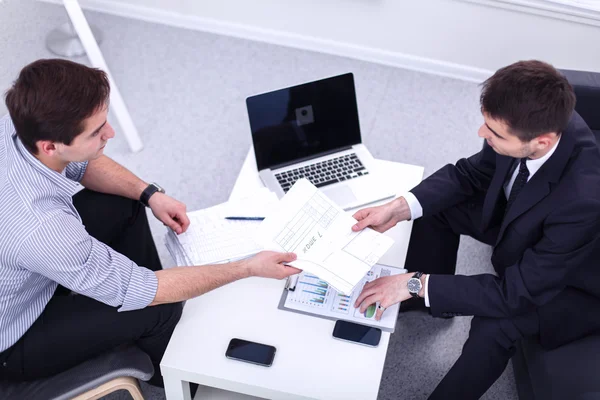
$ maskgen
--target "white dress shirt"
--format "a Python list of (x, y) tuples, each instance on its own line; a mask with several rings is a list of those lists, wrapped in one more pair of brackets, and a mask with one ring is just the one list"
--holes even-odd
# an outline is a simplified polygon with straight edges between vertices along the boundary
[[(557, 142), (549, 152), (538, 159), (530, 160), (526, 160), (526, 165), (529, 171), (528, 182), (533, 176), (552, 155), (555, 151), (560, 141), (560, 137), (559, 135)], [(411, 215), (411, 221), (422, 217), (423, 213), (422, 207), (416, 196), (410, 192), (407, 192), (401, 196), (404, 197), (408, 204)], [(504, 189), (506, 198), (508, 199), (510, 192), (518, 174), (519, 168), (515, 168), (510, 180), (505, 184)], [(427, 273), (425, 280), (425, 306), (430, 307), (428, 291), (428, 287), (430, 275)]]

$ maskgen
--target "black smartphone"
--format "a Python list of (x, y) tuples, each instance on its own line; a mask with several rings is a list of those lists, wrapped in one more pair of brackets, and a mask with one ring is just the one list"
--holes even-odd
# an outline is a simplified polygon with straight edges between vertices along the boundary
[(381, 329), (341, 320), (337, 320), (333, 332), (333, 337), (342, 340), (354, 342), (365, 345), (375, 347), (379, 344), (381, 337)]
[(236, 338), (233, 338), (229, 344), (226, 353), (226, 357), (232, 359), (243, 361), (258, 365), (267, 366), (271, 366), (275, 356), (276, 348), (272, 346), (258, 343)]

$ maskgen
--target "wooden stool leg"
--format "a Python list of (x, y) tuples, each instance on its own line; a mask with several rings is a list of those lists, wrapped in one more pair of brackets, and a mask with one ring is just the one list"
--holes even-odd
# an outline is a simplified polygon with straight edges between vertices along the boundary
[(76, 397), (72, 400), (96, 400), (101, 398), (112, 392), (120, 390), (127, 390), (134, 400), (144, 400), (138, 381), (132, 377), (119, 377), (107, 382)]

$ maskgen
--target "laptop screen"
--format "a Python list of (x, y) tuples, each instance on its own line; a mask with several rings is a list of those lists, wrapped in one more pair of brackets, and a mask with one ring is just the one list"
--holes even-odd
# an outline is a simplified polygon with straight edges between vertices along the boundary
[(258, 170), (277, 167), (308, 159), (361, 143), (359, 124), (353, 73), (338, 76), (304, 84), (250, 97), (246, 101)]

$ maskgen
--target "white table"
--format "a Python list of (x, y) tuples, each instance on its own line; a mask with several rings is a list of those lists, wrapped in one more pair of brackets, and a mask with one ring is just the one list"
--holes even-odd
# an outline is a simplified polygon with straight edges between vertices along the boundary
[[(167, 400), (191, 399), (188, 382), (200, 383), (196, 399), (253, 399), (257, 398), (280, 399), (320, 399), (361, 400), (376, 399), (388, 346), (390, 334), (384, 331), (377, 349), (332, 339), (334, 321), (280, 310), (277, 307), (285, 282), (255, 277), (230, 284), (187, 302), (181, 319), (172, 337), (161, 363)], [(224, 354), (230, 339), (236, 337), (275, 346), (277, 351), (273, 365), (268, 368), (227, 359)], [(379, 160), (399, 194), (421, 182), (423, 167)], [(405, 260), (412, 224), (405, 222), (387, 232), (395, 239), (395, 244), (379, 262), (383, 264), (402, 268)], [(262, 186), (257, 171), (252, 148), (247, 157), (229, 199), (239, 198)]]

